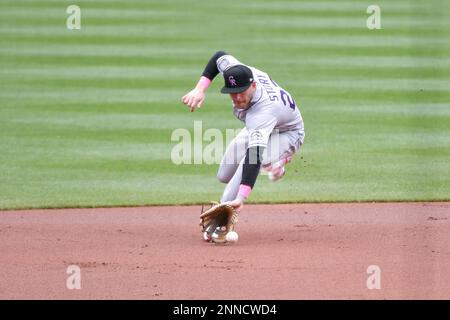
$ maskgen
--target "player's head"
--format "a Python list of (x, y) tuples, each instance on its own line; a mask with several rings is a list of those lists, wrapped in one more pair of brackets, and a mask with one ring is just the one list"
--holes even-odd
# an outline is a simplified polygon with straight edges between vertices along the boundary
[(236, 65), (228, 69), (223, 73), (225, 85), (220, 91), (225, 94), (229, 94), (236, 108), (243, 109), (247, 108), (254, 95), (256, 87), (251, 69), (243, 65)]

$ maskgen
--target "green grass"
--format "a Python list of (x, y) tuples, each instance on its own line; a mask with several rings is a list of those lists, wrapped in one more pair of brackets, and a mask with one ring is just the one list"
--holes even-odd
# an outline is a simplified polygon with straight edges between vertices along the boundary
[(293, 95), (300, 104), (306, 127), (305, 145), (287, 168), (289, 174), (279, 183), (270, 183), (264, 175), (259, 178), (250, 202), (393, 201), (450, 200), (450, 2), (444, 1), (413, 2), (404, 0), (376, 2), (381, 8), (382, 30), (366, 29), (366, 9), (373, 2), (357, 1), (195, 1), (191, 0), (125, 1), (77, 1), (82, 13), (81, 30), (66, 29), (66, 9), (73, 1), (41, 1), (1, 0), (0, 5), (0, 209), (200, 203), (219, 198), (224, 186), (215, 179), (217, 165), (174, 165), (169, 157), (176, 142), (170, 142), (173, 129), (184, 128), (193, 131), (194, 121), (203, 121), (203, 128), (238, 128), (242, 125), (231, 114), (228, 98), (218, 92), (223, 80), (218, 78), (211, 87), (203, 108), (191, 114), (180, 102), (180, 97), (194, 86), (210, 55), (223, 48), (244, 62), (266, 71)]

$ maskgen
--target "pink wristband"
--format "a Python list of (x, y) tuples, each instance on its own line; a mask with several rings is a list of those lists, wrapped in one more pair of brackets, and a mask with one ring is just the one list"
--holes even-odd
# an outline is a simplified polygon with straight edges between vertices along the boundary
[(202, 76), (199, 81), (198, 80), (197, 87), (203, 88), (201, 89), (206, 90), (209, 86), (211, 84), (211, 80), (203, 76)]
[(242, 198), (247, 199), (252, 189), (251, 187), (247, 185), (241, 184), (239, 188), (239, 192), (238, 195), (244, 197)]

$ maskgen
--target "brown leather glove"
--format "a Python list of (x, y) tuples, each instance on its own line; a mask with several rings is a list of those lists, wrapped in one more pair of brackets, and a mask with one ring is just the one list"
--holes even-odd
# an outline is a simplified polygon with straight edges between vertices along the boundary
[(234, 226), (238, 221), (238, 214), (236, 210), (231, 206), (225, 203), (220, 204), (216, 202), (212, 202), (212, 206), (207, 210), (203, 212), (200, 216), (200, 226), (202, 226), (203, 239), (206, 241), (212, 241), (215, 243), (227, 243), (226, 237), (227, 233), (234, 230)]

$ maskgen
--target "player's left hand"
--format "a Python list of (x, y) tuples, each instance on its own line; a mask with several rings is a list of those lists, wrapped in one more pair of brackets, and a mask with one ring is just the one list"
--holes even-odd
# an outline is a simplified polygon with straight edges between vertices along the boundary
[(244, 206), (244, 205), (243, 201), (239, 199), (234, 199), (236, 200), (229, 201), (228, 204), (233, 207), (238, 211), (242, 210)]

